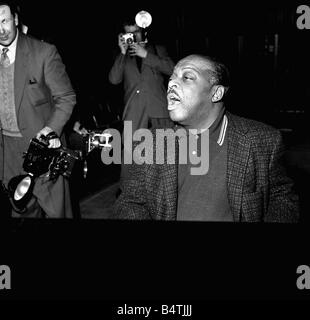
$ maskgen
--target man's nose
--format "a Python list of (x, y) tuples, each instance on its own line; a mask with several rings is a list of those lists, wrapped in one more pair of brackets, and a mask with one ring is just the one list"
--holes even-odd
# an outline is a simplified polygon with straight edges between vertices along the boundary
[(173, 89), (178, 87), (178, 86), (175, 80), (170, 80), (168, 83), (168, 91), (167, 89), (168, 92)]

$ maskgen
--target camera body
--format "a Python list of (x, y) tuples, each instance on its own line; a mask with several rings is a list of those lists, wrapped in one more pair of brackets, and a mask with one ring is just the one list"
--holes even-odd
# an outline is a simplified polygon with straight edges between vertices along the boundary
[(127, 44), (129, 45), (135, 42), (136, 42), (136, 38), (134, 34), (135, 33), (125, 33), (127, 34), (123, 34), (122, 37)]
[(57, 148), (48, 148), (48, 140), (43, 138), (38, 139), (34, 138), (30, 142), (29, 147), (24, 157), (23, 167), (26, 172), (35, 176), (39, 176), (48, 172), (49, 172), (49, 180), (55, 180), (60, 174), (66, 177), (70, 177), (75, 161), (80, 159), (80, 156), (78, 152), (63, 147)]
[[(112, 135), (109, 133), (96, 130), (95, 131), (89, 132), (87, 136), (86, 147), (87, 148), (86, 152), (88, 153), (94, 149), (95, 148), (109, 148), (113, 147), (110, 144)], [(103, 140), (105, 141), (100, 141)]]

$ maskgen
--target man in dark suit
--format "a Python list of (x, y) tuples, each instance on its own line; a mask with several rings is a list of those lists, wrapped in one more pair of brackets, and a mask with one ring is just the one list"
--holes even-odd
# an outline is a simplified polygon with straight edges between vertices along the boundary
[[(168, 144), (165, 145), (164, 152), (156, 146), (157, 132), (153, 131), (153, 150), (168, 155), (163, 164), (149, 163), (137, 164), (137, 158), (131, 166), (127, 178), (121, 185), (122, 192), (115, 204), (115, 218), (128, 219), (192, 220), (205, 221), (268, 222), (297, 222), (299, 216), (298, 199), (293, 191), (292, 181), (286, 176), (284, 168), (281, 164), (283, 149), (280, 132), (266, 124), (236, 116), (226, 111), (224, 101), (229, 85), (229, 78), (227, 69), (223, 64), (212, 58), (199, 55), (191, 55), (178, 62), (169, 81), (167, 97), (170, 118), (176, 123), (176, 127), (186, 130), (187, 135), (193, 134), (197, 141), (197, 149), (189, 148), (193, 154), (202, 155), (208, 143), (208, 170), (196, 175), (192, 174), (192, 163), (178, 161), (180, 154), (175, 151), (175, 164), (169, 162), (169, 153)], [(209, 140), (202, 140), (205, 133)], [(181, 149), (176, 142), (176, 150)]]
[(125, 106), (123, 113), (123, 120), (131, 121), (133, 130), (134, 131), (140, 128), (147, 128), (150, 120), (155, 119), (170, 118), (167, 109), (166, 91), (164, 83), (164, 76), (170, 76), (174, 66), (172, 59), (169, 56), (165, 47), (161, 45), (154, 44), (144, 41), (141, 28), (137, 26), (135, 22), (128, 21), (124, 23), (124, 30), (126, 34), (130, 33), (134, 34), (135, 39), (132, 43), (124, 39), (123, 34), (118, 34), (118, 45), (121, 51), (116, 57), (109, 74), (109, 81), (113, 84), (117, 85), (123, 82)]
[[(124, 88), (124, 101), (125, 105), (123, 111), (122, 120), (131, 122), (133, 132), (141, 128), (146, 128), (169, 120), (169, 116), (167, 108), (167, 104), (165, 82), (165, 76), (170, 76), (173, 70), (174, 64), (167, 51), (163, 45), (154, 44), (144, 38), (142, 29), (135, 22), (130, 19), (123, 23), (124, 33), (118, 34), (118, 44), (120, 51), (116, 57), (109, 73), (109, 79), (110, 83), (117, 85), (122, 83)], [(127, 174), (127, 166), (121, 165), (121, 179), (124, 179)], [(133, 34), (135, 39), (124, 39), (123, 35)]]
[[(76, 96), (60, 56), (55, 46), (35, 39), (22, 33), (18, 30), (19, 20), (16, 4), (11, 1), (0, 1), (0, 51), (1, 55), (0, 68), (0, 109), (1, 131), (0, 170), (1, 178), (6, 186), (12, 177), (22, 174), (23, 154), (28, 149), (30, 140), (35, 137), (46, 136), (53, 133), (53, 138), (49, 140), (49, 148), (56, 148), (61, 145), (63, 128), (70, 117), (76, 101)], [(49, 181), (48, 177), (42, 176), (37, 179), (33, 192), (34, 196), (29, 203), (25, 217), (40, 217), (44, 216), (58, 218), (71, 217), (72, 213), (67, 181), (61, 176), (55, 182)]]

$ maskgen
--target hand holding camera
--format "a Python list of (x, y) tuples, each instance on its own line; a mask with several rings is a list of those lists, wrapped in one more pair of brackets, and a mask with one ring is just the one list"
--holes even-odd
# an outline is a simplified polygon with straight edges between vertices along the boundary
[(48, 144), (49, 142), (48, 148), (59, 148), (61, 145), (60, 139), (59, 138), (55, 132), (49, 127), (46, 126), (37, 133), (36, 138), (37, 139), (41, 139), (42, 135), (44, 138), (48, 138)]
[(33, 138), (30, 142), (28, 150), (24, 155), (23, 168), (26, 173), (14, 177), (9, 181), (7, 190), (4, 190), (6, 193), (13, 209), (20, 214), (27, 212), (27, 204), (31, 201), (36, 180), (40, 177), (44, 178), (45, 182), (50, 181), (55, 182), (57, 178), (61, 175), (67, 178), (71, 176), (74, 164), (76, 160), (80, 160), (80, 156), (78, 152), (60, 147), (50, 147), (49, 138), (53, 138), (50, 140), (60, 140), (52, 137), (57, 136), (56, 133), (52, 131), (48, 134), (44, 135), (49, 129), (44, 130), (42, 129), (36, 136), (40, 138)]
[(137, 56), (143, 58), (145, 58), (147, 55), (147, 50), (139, 44), (138, 43), (134, 43), (129, 46), (129, 52), (130, 56)]
[(73, 130), (74, 131), (79, 134), (83, 136), (86, 136), (88, 133), (87, 129), (80, 125), (82, 124), (78, 121), (77, 121), (74, 123)]
[(128, 51), (130, 56), (137, 56), (143, 58), (147, 57), (147, 51), (142, 45), (137, 42), (134, 33), (127, 33), (123, 34), (119, 34), (119, 44), (122, 54), (126, 55), (127, 49)]
[(121, 52), (124, 56), (126, 54), (128, 47), (128, 42), (127, 44), (125, 37), (124, 39), (123, 34), (119, 34), (118, 39), (118, 44), (121, 50)]

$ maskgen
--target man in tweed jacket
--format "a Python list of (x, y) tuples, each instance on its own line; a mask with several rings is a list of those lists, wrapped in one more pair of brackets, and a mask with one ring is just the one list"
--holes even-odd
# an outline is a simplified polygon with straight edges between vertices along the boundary
[(130, 173), (121, 184), (122, 191), (115, 204), (114, 217), (122, 219), (192, 220), (205, 221), (264, 222), (297, 222), (299, 214), (298, 209), (298, 200), (292, 189), (292, 181), (286, 176), (281, 161), (283, 150), (280, 132), (265, 124), (233, 115), (225, 110), (224, 99), (229, 86), (228, 71), (224, 65), (212, 58), (198, 55), (191, 55), (178, 62), (170, 79), (168, 87), (168, 109), (170, 117), (177, 125), (188, 130), (196, 129), (202, 132), (209, 129), (209, 169), (206, 174), (192, 176), (188, 165), (172, 164), (167, 161), (163, 164), (141, 164), (133, 163), (130, 167)]

